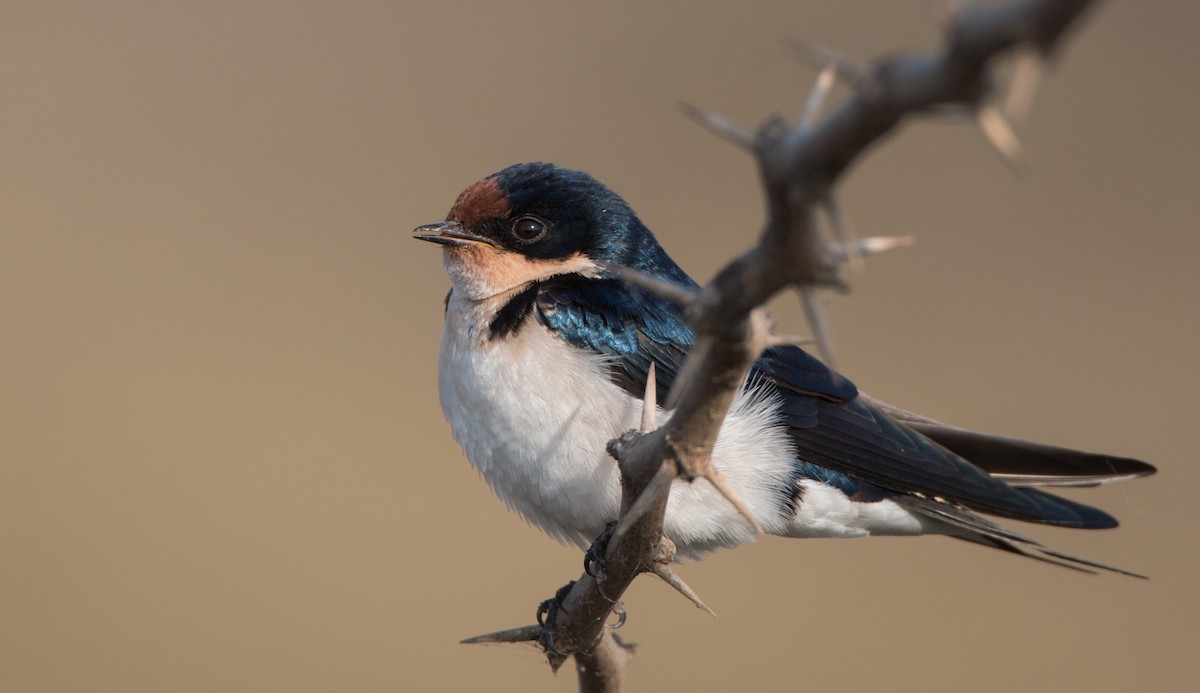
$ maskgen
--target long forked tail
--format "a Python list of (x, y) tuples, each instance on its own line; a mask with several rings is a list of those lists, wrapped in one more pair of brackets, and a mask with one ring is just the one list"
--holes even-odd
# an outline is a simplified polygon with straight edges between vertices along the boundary
[(1143, 575), (1112, 566), (1067, 554), (1047, 547), (1018, 533), (1001, 526), (973, 513), (965, 507), (913, 496), (898, 496), (893, 499), (916, 513), (941, 521), (953, 528), (949, 535), (959, 539), (999, 549), (1061, 567), (1092, 574), (1102, 570), (1142, 579), (1149, 579)]
[(1111, 455), (1092, 453), (1000, 435), (964, 429), (892, 405), (865, 394), (860, 394), (860, 398), (988, 473), (1013, 487), (1088, 487), (1144, 477), (1155, 473), (1155, 467), (1139, 460)]

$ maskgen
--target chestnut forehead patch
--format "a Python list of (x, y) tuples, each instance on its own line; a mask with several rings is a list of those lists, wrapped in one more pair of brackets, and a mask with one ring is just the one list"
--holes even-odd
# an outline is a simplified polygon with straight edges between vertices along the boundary
[(468, 228), (472, 228), (487, 218), (508, 216), (509, 204), (507, 196), (494, 178), (486, 178), (471, 185), (459, 195), (447, 216), (448, 220), (458, 222)]

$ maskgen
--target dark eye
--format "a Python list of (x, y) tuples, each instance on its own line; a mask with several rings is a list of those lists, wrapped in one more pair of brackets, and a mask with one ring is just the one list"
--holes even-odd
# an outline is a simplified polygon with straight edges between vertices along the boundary
[(513, 236), (519, 241), (527, 243), (531, 243), (540, 240), (547, 232), (547, 225), (542, 221), (534, 217), (525, 216), (518, 219), (513, 223), (511, 231)]

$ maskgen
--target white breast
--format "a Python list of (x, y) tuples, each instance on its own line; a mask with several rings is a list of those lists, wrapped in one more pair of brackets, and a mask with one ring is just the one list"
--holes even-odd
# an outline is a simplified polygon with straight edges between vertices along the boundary
[(452, 296), (447, 312), (440, 357), (439, 376), (441, 405), (454, 434), (470, 461), (507, 505), (561, 541), (590, 543), (619, 509), (619, 480), (615, 462), (604, 453), (607, 441), (636, 421), (629, 397), (615, 387), (601, 387), (595, 375), (602, 366), (599, 358), (569, 347), (538, 325), (528, 325), (514, 336), (489, 340), (485, 330), (494, 308), (483, 302), (465, 301)]

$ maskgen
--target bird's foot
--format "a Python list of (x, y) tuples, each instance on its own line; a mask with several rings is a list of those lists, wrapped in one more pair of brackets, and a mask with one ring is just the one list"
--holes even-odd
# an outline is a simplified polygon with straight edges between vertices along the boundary
[(585, 552), (584, 561), (584, 570), (586, 574), (595, 578), (602, 576), (605, 558), (609, 542), (617, 525), (616, 520), (606, 524), (604, 529)]
[(536, 613), (537, 624), (542, 627), (542, 634), (540, 640), (547, 650), (558, 655), (565, 656), (554, 648), (551, 634), (554, 629), (554, 621), (559, 611), (565, 611), (562, 605), (564, 600), (575, 584), (574, 579), (558, 589), (553, 597), (540, 603)]
[(603, 584), (605, 577), (604, 567), (609, 543), (616, 529), (618, 522), (614, 521), (608, 523), (605, 528), (589, 547), (585, 553), (584, 562), (584, 572), (595, 580), (597, 591), (606, 601), (613, 602), (617, 601), (606, 595), (603, 589)]

